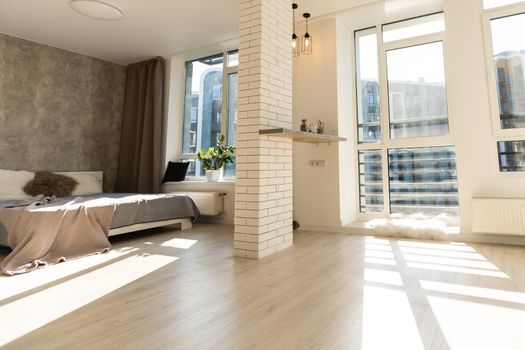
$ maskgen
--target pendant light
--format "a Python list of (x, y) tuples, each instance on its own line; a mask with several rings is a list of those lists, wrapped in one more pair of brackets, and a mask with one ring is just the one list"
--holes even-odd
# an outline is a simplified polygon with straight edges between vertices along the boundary
[(291, 41), (292, 49), (292, 53), (294, 57), (299, 56), (301, 48), (300, 47), (300, 41), (299, 41), (295, 31), (295, 11), (298, 7), (299, 6), (295, 3), (292, 4), (293, 14), (293, 26), (292, 43)]
[(303, 17), (305, 18), (306, 26), (306, 31), (302, 39), (302, 46), (301, 53), (304, 54), (312, 54), (312, 38), (310, 34), (308, 32), (308, 20), (310, 17), (310, 13), (303, 13)]

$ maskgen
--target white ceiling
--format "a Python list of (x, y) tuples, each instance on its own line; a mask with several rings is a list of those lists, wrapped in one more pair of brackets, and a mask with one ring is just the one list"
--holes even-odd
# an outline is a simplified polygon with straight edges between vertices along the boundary
[[(70, 0), (0, 0), (0, 33), (14, 36), (121, 64), (127, 64), (155, 56), (166, 57), (176, 53), (192, 50), (234, 38), (238, 36), (239, 0), (105, 0), (123, 9), (124, 19), (113, 22), (98, 21), (83, 16), (73, 11), (69, 5)], [(309, 12), (315, 17), (335, 12), (374, 1), (375, 0), (296, 0), (299, 4), (298, 17), (304, 12)]]

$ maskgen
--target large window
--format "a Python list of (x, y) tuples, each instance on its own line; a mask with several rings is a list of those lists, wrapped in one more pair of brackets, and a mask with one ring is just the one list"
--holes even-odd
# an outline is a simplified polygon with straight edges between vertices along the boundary
[[(204, 171), (201, 167), (199, 162), (195, 161), (197, 152), (201, 149), (206, 149), (217, 145), (220, 134), (226, 135), (228, 145), (235, 146), (236, 120), (237, 122), (237, 76), (238, 52), (234, 51), (186, 62), (186, 76), (185, 99), (181, 159), (191, 161), (187, 176), (192, 177), (204, 176)], [(235, 165), (228, 165), (225, 170), (225, 176), (230, 177), (235, 175)]]
[(362, 213), (396, 213), (407, 214), (420, 213), (432, 216), (442, 214), (459, 216), (459, 209), (455, 152), (449, 133), (445, 71), (443, 54), (445, 22), (442, 13), (427, 16), (361, 30), (355, 32), (356, 56), (357, 123), (357, 144), (359, 164), (359, 205)]
[[(491, 73), (489, 77), (489, 90), (491, 101), (491, 110), (494, 134), (497, 140), (497, 153), (499, 164), (499, 170), (503, 173), (525, 172), (525, 146), (523, 140), (525, 136), (525, 38), (517, 33), (525, 32), (525, 5), (524, 1), (500, 0), (484, 0), (485, 11), (484, 18), (484, 24), (487, 52), (487, 64)], [(517, 5), (510, 5), (518, 2), (523, 4)]]

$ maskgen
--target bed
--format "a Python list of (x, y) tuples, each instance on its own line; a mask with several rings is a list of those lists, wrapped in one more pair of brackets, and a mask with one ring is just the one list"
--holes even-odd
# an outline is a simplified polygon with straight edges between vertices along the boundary
[[(66, 172), (61, 174), (78, 178), (87, 175), (98, 182), (98, 186), (84, 187), (79, 189), (89, 194), (74, 193), (70, 196), (54, 199), (46, 198), (16, 199), (0, 200), (0, 245), (11, 247), (13, 251), (2, 263), (2, 272), (7, 275), (28, 272), (42, 265), (57, 263), (72, 258), (107, 251), (111, 246), (106, 237), (157, 227), (175, 225), (184, 230), (190, 229), (194, 220), (199, 216), (199, 210), (191, 198), (185, 195), (175, 194), (92, 193), (102, 189), (102, 172)], [(13, 263), (11, 255), (20, 255)]]

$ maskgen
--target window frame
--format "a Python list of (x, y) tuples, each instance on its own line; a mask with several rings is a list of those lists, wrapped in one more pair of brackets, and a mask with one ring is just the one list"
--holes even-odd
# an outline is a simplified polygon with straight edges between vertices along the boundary
[[(516, 141), (517, 139), (525, 137), (525, 127), (521, 128), (503, 129), (501, 127), (498, 89), (497, 70), (494, 64), (492, 32), (491, 23), (492, 20), (521, 14), (525, 14), (525, 3), (519, 3), (483, 10), (483, 38), (485, 49), (486, 72), (488, 87), (490, 112), (493, 135), (498, 141)], [(483, 0), (481, 0), (481, 6), (483, 6)]]
[[(357, 210), (357, 221), (366, 221), (377, 218), (389, 218), (395, 215), (390, 212), (390, 189), (388, 155), (389, 149), (412, 148), (441, 147), (451, 146), (455, 148), (454, 135), (454, 119), (451, 115), (448, 106), (448, 84), (451, 80), (446, 63), (447, 52), (446, 37), (446, 30), (441, 32), (421, 35), (403, 39), (391, 41), (387, 43), (383, 43), (383, 26), (425, 16), (434, 15), (438, 13), (434, 12), (389, 23), (379, 23), (375, 25), (356, 29), (352, 38), (354, 42), (352, 55), (354, 64), (353, 77), (355, 92), (353, 96), (354, 101), (353, 118), (354, 150), (358, 158), (359, 151), (374, 150), (381, 150), (381, 156), (383, 187), (383, 212), (361, 212), (359, 162), (356, 162), (355, 181), (355, 203)], [(445, 81), (445, 93), (447, 97), (448, 123), (448, 135), (441, 136), (390, 138), (390, 122), (387, 51), (432, 43), (441, 41), (443, 48), (443, 58)], [(358, 44), (356, 40), (356, 32), (374, 29), (376, 30), (379, 77), (378, 75), (380, 110), (381, 140), (375, 143), (359, 143), (358, 114), (358, 91), (357, 56)], [(459, 224), (460, 216), (451, 218), (451, 224)], [(458, 198), (460, 193), (458, 184)]]
[[(238, 49), (222, 51), (223, 58), (222, 79), (221, 106), (221, 133), (225, 135), (226, 143), (227, 145), (229, 142), (228, 128), (229, 118), (229, 80), (228, 78), (230, 74), (238, 74), (238, 65), (233, 66), (229, 66), (229, 54), (238, 52)], [(179, 159), (182, 161), (197, 161), (198, 158), (196, 153), (183, 153), (184, 127), (183, 128), (185, 115), (183, 111), (180, 127), (181, 129), (179, 145)], [(204, 181), (205, 176), (186, 176), (185, 181)], [(219, 53), (212, 55), (208, 55), (186, 61), (185, 64), (187, 63), (196, 61), (219, 55)], [(223, 182), (230, 182), (235, 181), (236, 177), (234, 176), (223, 176)], [(186, 80), (187, 74), (186, 68), (184, 71), (184, 77)], [(185, 94), (185, 88), (183, 93)], [(185, 107), (183, 104), (183, 110)]]
[(510, 16), (525, 13), (525, 2), (512, 4), (486, 9), (484, 9), (483, 0), (479, 0), (482, 11), (482, 29), (483, 41), (485, 52), (485, 65), (489, 98), (489, 111), (493, 136), (495, 140), (492, 150), (492, 155), (491, 160), (496, 176), (509, 177), (521, 177), (525, 176), (525, 172), (505, 172), (500, 170), (499, 161), (498, 142), (505, 141), (516, 141), (525, 140), (525, 128), (505, 129), (501, 128), (500, 120), (499, 99), (497, 84), (498, 84), (497, 75), (497, 70), (494, 64), (491, 20)]
[(518, 0), (515, 2), (503, 5), (498, 5), (491, 7), (485, 8), (485, 2), (484, 0), (480, 0), (481, 2), (481, 8), (486, 11), (488, 11), (496, 9), (506, 8), (515, 6), (519, 5), (523, 5), (525, 2), (525, 0)]

